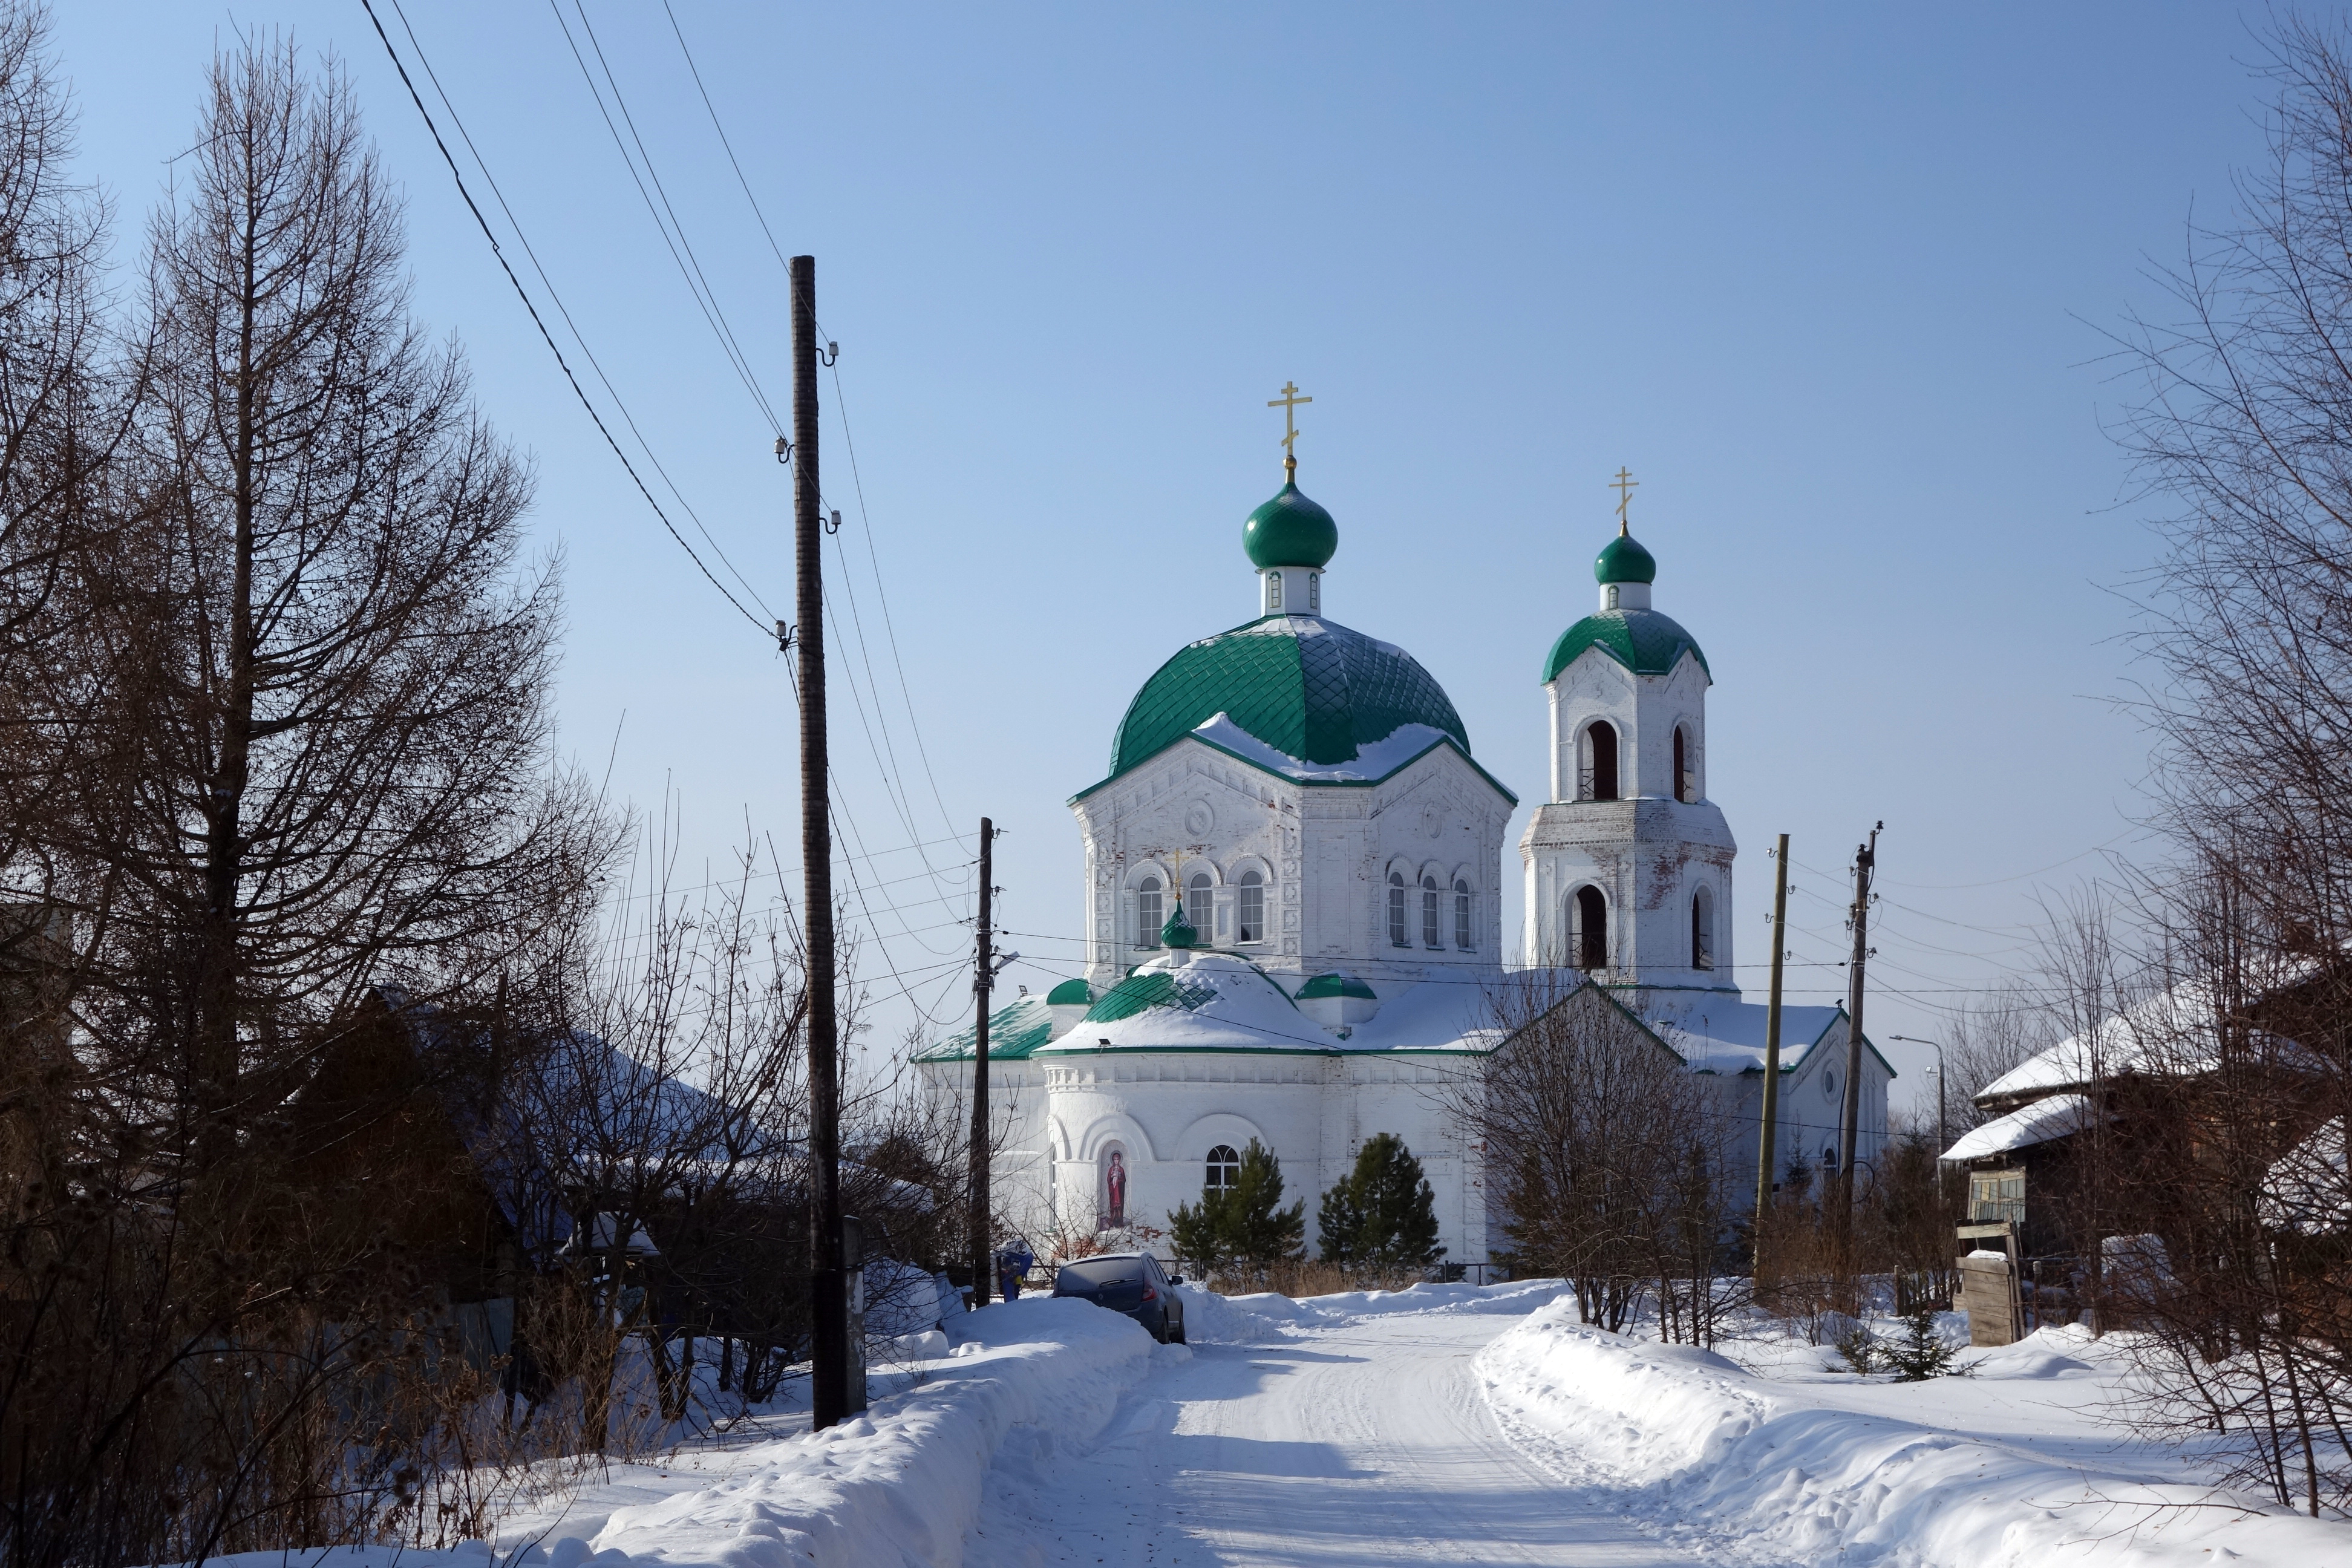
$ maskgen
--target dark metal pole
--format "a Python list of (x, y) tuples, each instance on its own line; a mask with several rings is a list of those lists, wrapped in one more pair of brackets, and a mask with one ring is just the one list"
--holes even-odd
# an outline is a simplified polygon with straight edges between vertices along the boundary
[(1884, 825), (1874, 825), (1868, 843), (1858, 847), (1855, 868), (1855, 893), (1851, 913), (1853, 944), (1850, 966), (1847, 1008), (1849, 1022), (1841, 1131), (1839, 1186), (1834, 1224), (1841, 1241), (1850, 1235), (1855, 1164), (1857, 1153), (1861, 1068), (1864, 1038), (1863, 1020), (1870, 887), (1874, 869), (1874, 843)]
[(848, 1304), (843, 1260), (839, 1169), (839, 1080), (835, 982), (836, 957), (830, 868), (829, 798), (821, 566), (819, 436), (814, 257), (799, 256), (791, 260), (793, 411), (794, 520), (802, 734), (801, 779), (804, 889), (802, 921), (804, 934), (809, 1040), (812, 1352), (812, 1423), (821, 1430), (848, 1415)]
[(989, 1017), (993, 970), (992, 942), (992, 824), (986, 816), (980, 821), (979, 889), (974, 990), (976, 1004), (974, 1083), (970, 1145), (970, 1245), (974, 1271), (973, 1303), (976, 1308), (989, 1302), (992, 1273), (990, 1191)]
[(1772, 950), (1766, 1028), (1766, 1045), (1756, 1205), (1754, 1275), (1759, 1282), (1765, 1268), (1766, 1236), (1777, 1167), (1776, 1126), (1783, 992), (1784, 928), (1788, 879), (1789, 835), (1780, 834), (1776, 852), (1776, 884), (1772, 917)]

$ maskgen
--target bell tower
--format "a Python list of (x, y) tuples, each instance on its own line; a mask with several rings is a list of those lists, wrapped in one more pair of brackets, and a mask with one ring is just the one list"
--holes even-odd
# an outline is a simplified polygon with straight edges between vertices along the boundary
[(1730, 923), (1734, 841), (1723, 815), (1707, 795), (1706, 697), (1712, 679), (1704, 655), (1687, 631), (1652, 605), (1657, 562), (1626, 530), (1622, 495), (1633, 482), (1621, 470), (1620, 531), (1594, 561), (1599, 605), (1556, 640), (1542, 670), (1552, 742), (1549, 798), (1536, 812), (1521, 839), (1530, 963), (1584, 969), (1604, 984), (1737, 993)]

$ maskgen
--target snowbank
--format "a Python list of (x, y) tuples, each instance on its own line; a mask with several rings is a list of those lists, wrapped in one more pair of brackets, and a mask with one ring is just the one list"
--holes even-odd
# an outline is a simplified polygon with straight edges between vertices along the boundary
[[(1514, 1443), (1563, 1474), (1617, 1489), (1620, 1501), (1661, 1522), (1737, 1538), (1764, 1557), (1906, 1568), (1986, 1568), (2061, 1562), (2149, 1567), (2235, 1560), (2309, 1567), (2352, 1563), (2352, 1534), (2341, 1526), (2267, 1512), (2200, 1487), (2162, 1484), (2064, 1464), (2007, 1445), (1888, 1417), (1825, 1407), (1789, 1385), (1775, 1385), (1708, 1352), (1620, 1337), (1580, 1323), (1572, 1300), (1558, 1300), (1496, 1339), (1475, 1360), (1490, 1408)], [(2014, 1376), (2063, 1376), (2061, 1358), (2037, 1348)]]
[(966, 1535), (980, 1515), (988, 1471), (1008, 1442), (1020, 1447), (1023, 1428), (1044, 1429), (1063, 1446), (1082, 1447), (1097, 1437), (1128, 1390), (1160, 1363), (1181, 1360), (1183, 1347), (1160, 1347), (1133, 1321), (1083, 1301), (1034, 1297), (959, 1317), (954, 1352), (916, 1366), (921, 1381), (838, 1427), (764, 1444), (731, 1456), (725, 1479), (612, 1511), (595, 1530), (593, 1514), (491, 1546), (476, 1541), (445, 1552), (376, 1546), (304, 1553), (260, 1552), (211, 1559), (206, 1568), (623, 1568), (656, 1563), (708, 1568), (952, 1568), (962, 1561)]
[(929, 1380), (876, 1410), (830, 1430), (772, 1445), (740, 1473), (712, 1487), (615, 1513), (587, 1546), (599, 1562), (656, 1563), (722, 1568), (796, 1568), (799, 1564), (951, 1565), (961, 1561), (965, 1535), (980, 1513), (985, 1474), (1013, 1428), (1033, 1425), (1081, 1443), (1098, 1434), (1127, 1389), (1148, 1374), (1154, 1342), (1134, 1322), (1083, 1301), (1039, 1297), (984, 1309), (960, 1321), (958, 1354), (930, 1364)]

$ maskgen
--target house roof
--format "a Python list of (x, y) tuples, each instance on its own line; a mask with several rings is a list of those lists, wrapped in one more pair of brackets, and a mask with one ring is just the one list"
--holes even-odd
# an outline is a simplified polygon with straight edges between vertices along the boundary
[[(2008, 1100), (2038, 1097), (2120, 1077), (2188, 1077), (2212, 1070), (2221, 1058), (2223, 1038), (2221, 1026), (2229, 1011), (2214, 986), (2201, 979), (2172, 985), (2105, 1018), (2093, 1029), (2078, 1033), (2030, 1058), (1979, 1091), (1976, 1103), (1994, 1108)], [(2295, 1041), (2249, 1026), (2242, 1028), (2242, 1042), (2274, 1058), (2299, 1064), (2314, 1060)], [(2270, 989), (2294, 983), (2293, 976), (2282, 976)]]
[(1938, 1157), (1946, 1163), (1961, 1163), (2044, 1144), (2073, 1134), (2091, 1125), (2094, 1114), (2090, 1098), (2078, 1093), (2064, 1093), (2041, 1100), (1969, 1131)]

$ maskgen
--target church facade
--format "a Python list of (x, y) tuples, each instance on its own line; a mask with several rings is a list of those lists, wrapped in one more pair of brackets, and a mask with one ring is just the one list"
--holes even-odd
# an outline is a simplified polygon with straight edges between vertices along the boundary
[[(1318, 1196), (1349, 1172), (1362, 1142), (1384, 1131), (1404, 1139), (1432, 1183), (1447, 1262), (1485, 1265), (1496, 1237), (1481, 1146), (1462, 1118), (1484, 1058), (1501, 1044), (1492, 1008), (1506, 973), (1529, 967), (1577, 971), (1679, 1054), (1725, 1119), (1728, 1168), (1754, 1173), (1765, 1007), (1742, 1000), (1731, 958), (1732, 833), (1706, 792), (1705, 700), (1712, 677), (1695, 639), (1650, 604), (1656, 562), (1622, 530), (1595, 563), (1601, 603), (1552, 644), (1542, 675), (1551, 753), (1549, 789), (1518, 840), (1525, 933), (1507, 950), (1501, 922), (1505, 843), (1517, 797), (1480, 765), (1444, 689), (1407, 651), (1324, 616), (1324, 575), (1339, 544), (1335, 520), (1297, 489), (1294, 463), (1283, 489), (1244, 523), (1255, 616), (1177, 651), (1137, 692), (1114, 736), (1109, 773), (1071, 798), (1084, 852), (1084, 973), (991, 1015), (991, 1083), (1003, 1141), (992, 1174), (999, 1222), (1042, 1246), (1108, 1232), (1147, 1241), (1168, 1227), (1170, 1211), (1228, 1180), (1253, 1138), (1280, 1157), (1288, 1198), (1307, 1198), (1310, 1250)], [(1843, 1009), (1783, 1008), (1780, 1163), (1833, 1161)], [(1869, 1160), (1885, 1141), (1887, 1066), (1865, 1048), (1859, 1157)], [(942, 1091), (968, 1083), (974, 1048), (969, 1030), (924, 1052), (917, 1066)]]

